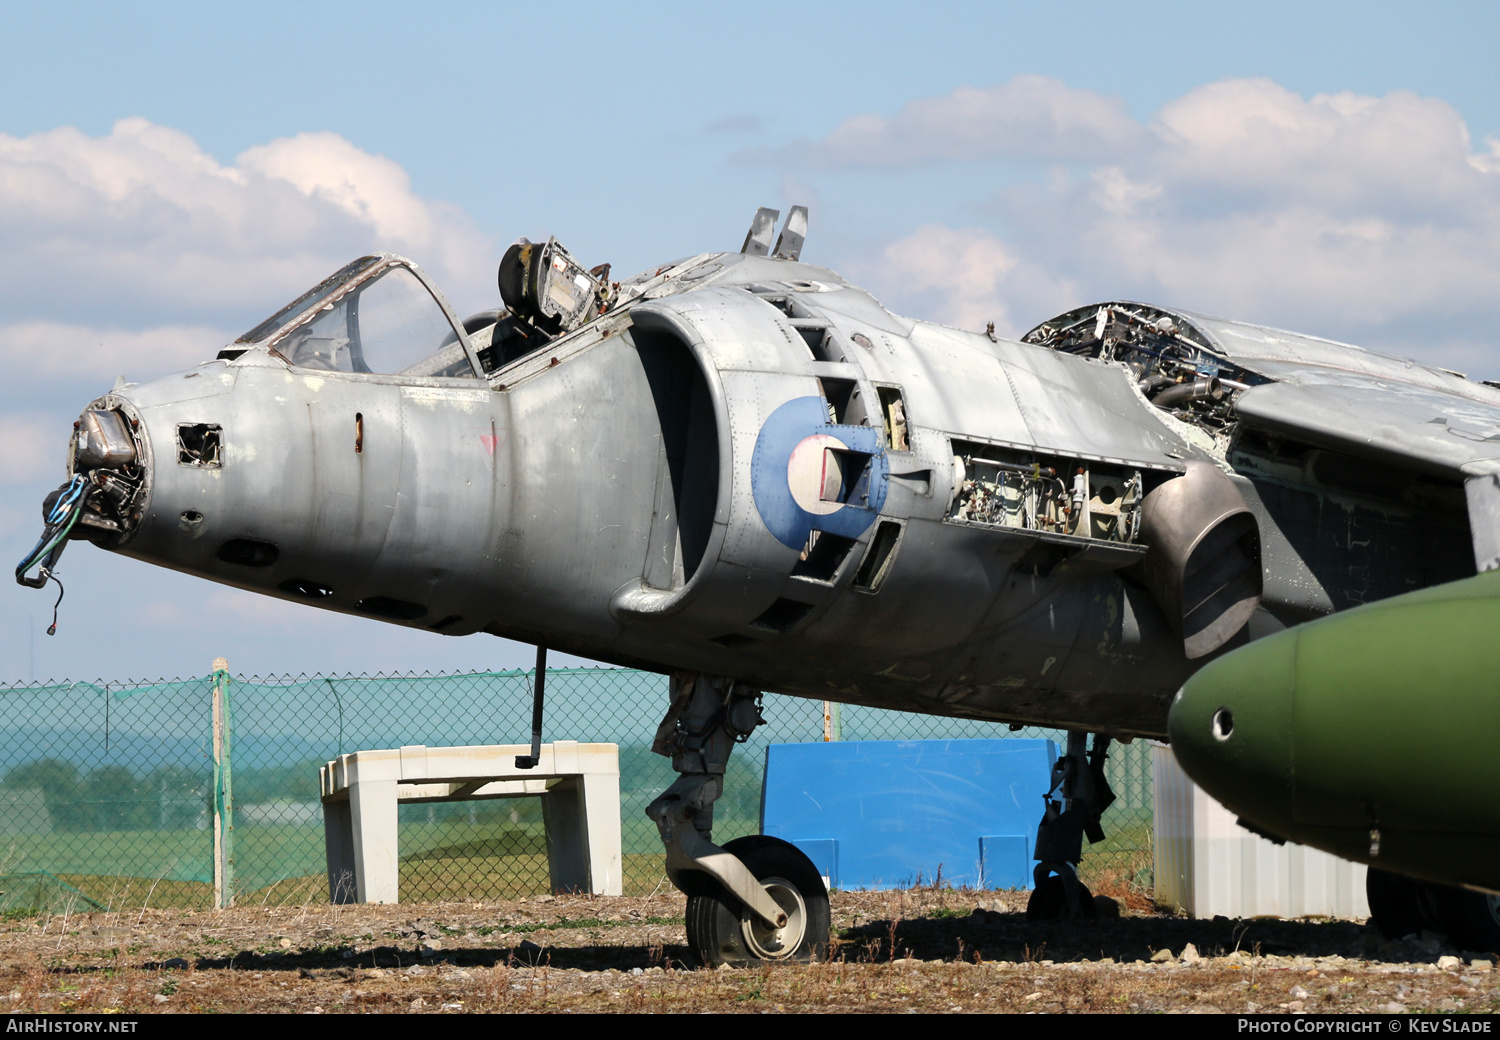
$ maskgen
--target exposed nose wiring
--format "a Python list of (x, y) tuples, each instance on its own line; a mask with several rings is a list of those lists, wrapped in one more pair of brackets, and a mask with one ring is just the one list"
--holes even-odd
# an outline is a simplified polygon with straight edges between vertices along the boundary
[(47, 635), (51, 636), (55, 635), (57, 624), (58, 610), (65, 591), (61, 581), (49, 572), (46, 572), (48, 577), (59, 586), (59, 594), (57, 599), (54, 604), (53, 617), (52, 622), (46, 630)]
[[(15, 569), (17, 583), (33, 588), (42, 589), (50, 579), (59, 585), (59, 596), (54, 606), (53, 621), (47, 630), (48, 635), (55, 635), (57, 623), (57, 611), (64, 593), (63, 585), (52, 573), (65, 546), (68, 537), (80, 517), (82, 502), (89, 485), (84, 476), (79, 474), (63, 487), (44, 518), (44, 532), (33, 549)], [(27, 571), (40, 564), (37, 577), (27, 577)]]

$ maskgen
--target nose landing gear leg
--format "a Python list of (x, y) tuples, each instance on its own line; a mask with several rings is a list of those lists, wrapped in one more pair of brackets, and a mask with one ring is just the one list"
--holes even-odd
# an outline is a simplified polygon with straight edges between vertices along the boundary
[(653, 751), (671, 757), (679, 778), (645, 810), (657, 825), (666, 849), (666, 870), (672, 883), (689, 896), (686, 918), (688, 943), (704, 966), (739, 965), (782, 960), (807, 960), (826, 952), (830, 922), (828, 895), (816, 866), (795, 846), (776, 838), (753, 834), (718, 846), (711, 841), (713, 802), (722, 794), (724, 773), (734, 745), (744, 741), (761, 722), (759, 692), (745, 688), (727, 678), (684, 673), (672, 678), (673, 700), (653, 742)]

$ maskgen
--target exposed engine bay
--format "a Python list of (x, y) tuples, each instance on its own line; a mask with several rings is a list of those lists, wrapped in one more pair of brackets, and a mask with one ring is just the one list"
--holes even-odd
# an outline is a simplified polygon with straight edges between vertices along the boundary
[(948, 517), (953, 520), (1131, 544), (1139, 539), (1145, 483), (1141, 469), (1083, 460), (1064, 460), (996, 446), (954, 441), (955, 493)]
[(1072, 355), (1126, 363), (1136, 379), (1138, 387), (1153, 404), (1176, 417), (1218, 435), (1227, 435), (1234, 426), (1233, 405), (1237, 394), (1268, 380), (1236, 365), (1215, 352), (1202, 332), (1177, 315), (1145, 305), (1121, 301), (1077, 308), (1038, 326), (1022, 336), (1022, 341)]

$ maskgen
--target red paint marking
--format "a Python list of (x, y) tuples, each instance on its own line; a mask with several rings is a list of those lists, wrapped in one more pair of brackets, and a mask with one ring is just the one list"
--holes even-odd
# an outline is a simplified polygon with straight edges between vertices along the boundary
[(493, 458), (498, 450), (502, 449), (506, 443), (508, 435), (508, 430), (501, 430), (494, 433), (479, 434), (479, 439), (485, 448), (488, 455)]

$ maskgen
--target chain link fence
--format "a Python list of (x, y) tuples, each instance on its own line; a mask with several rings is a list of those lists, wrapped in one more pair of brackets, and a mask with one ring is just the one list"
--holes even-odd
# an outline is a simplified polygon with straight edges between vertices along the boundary
[[(0, 911), (49, 903), (210, 907), (213, 897), (211, 677), (156, 682), (32, 684), (0, 690), (6, 718), (0, 748)], [(448, 675), (234, 678), (231, 682), (234, 894), (237, 903), (299, 904), (327, 899), (318, 767), (340, 753), (415, 744), (435, 746), (528, 742), (533, 674), (513, 671)], [(643, 810), (675, 777), (668, 760), (649, 752), (650, 739), (670, 699), (665, 675), (614, 668), (549, 669), (544, 737), (619, 744), (625, 892), (642, 895), (666, 885), (660, 840)], [(545, 892), (550, 882), (539, 799), (401, 805), (400, 886), (403, 900), (495, 899)], [(1104, 817), (1108, 840), (1085, 850), (1083, 877), (1149, 887), (1151, 879), (1151, 764), (1148, 744), (1113, 745), (1106, 770), (1118, 799)], [(824, 703), (768, 694), (763, 724), (731, 760), (724, 795), (715, 806), (715, 841), (759, 832), (761, 781), (767, 744), (824, 740)], [(834, 739), (866, 741), (1044, 736), (1064, 743), (1062, 732), (834, 705), (831, 723)]]

